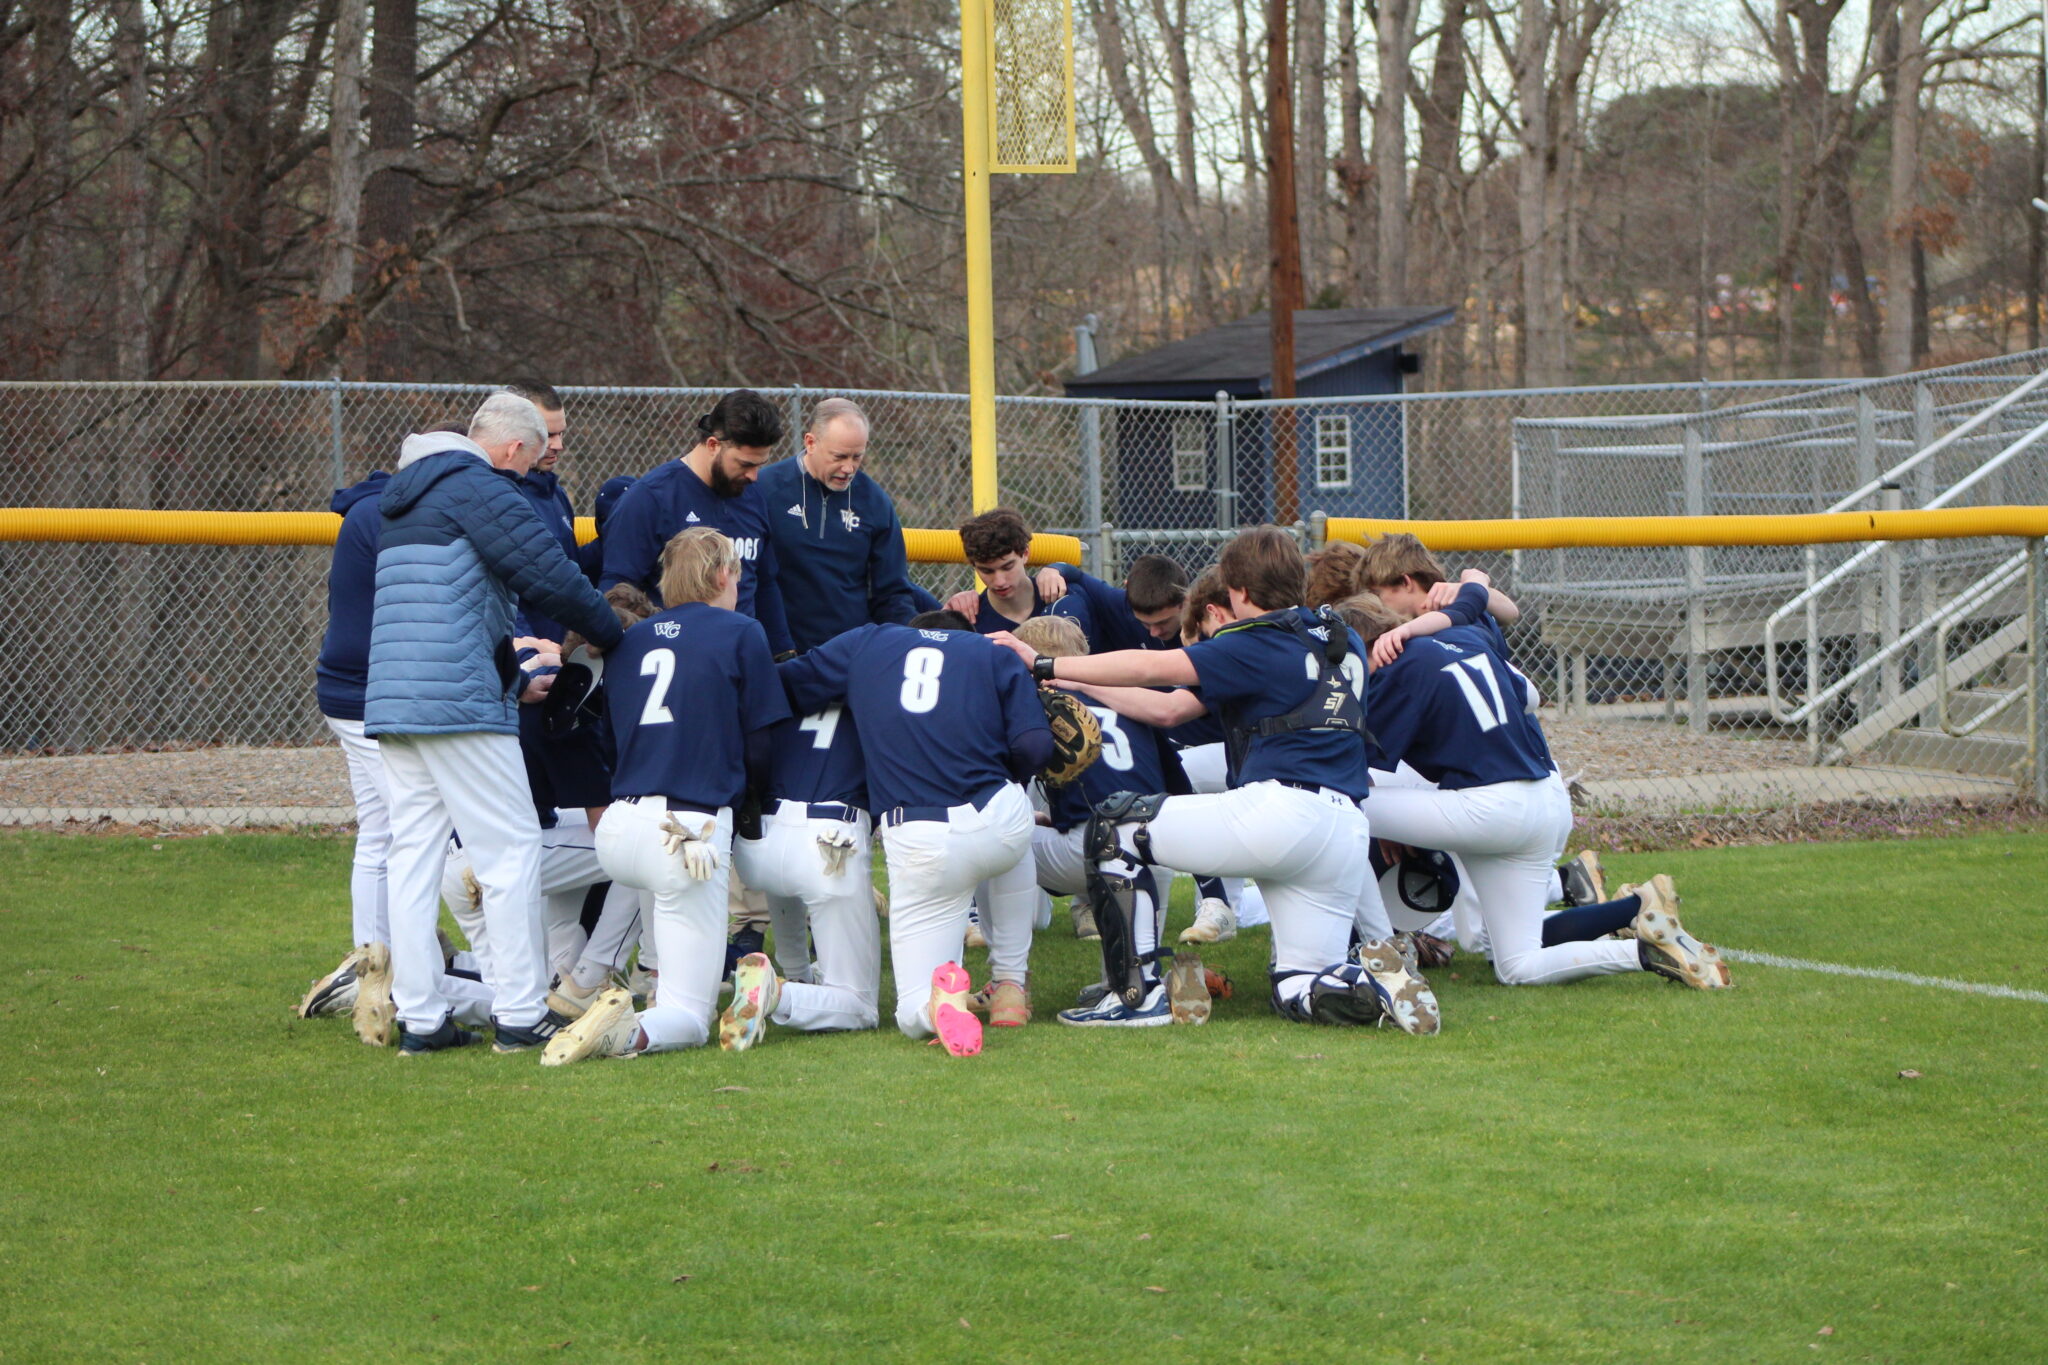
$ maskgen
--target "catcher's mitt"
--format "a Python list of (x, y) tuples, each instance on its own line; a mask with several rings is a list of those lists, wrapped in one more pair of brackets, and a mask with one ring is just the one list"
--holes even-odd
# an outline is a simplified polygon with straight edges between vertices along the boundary
[(1100, 756), (1103, 743), (1099, 721), (1074, 694), (1057, 688), (1040, 686), (1040, 698), (1054, 742), (1054, 754), (1039, 775), (1049, 785), (1064, 785), (1075, 780)]

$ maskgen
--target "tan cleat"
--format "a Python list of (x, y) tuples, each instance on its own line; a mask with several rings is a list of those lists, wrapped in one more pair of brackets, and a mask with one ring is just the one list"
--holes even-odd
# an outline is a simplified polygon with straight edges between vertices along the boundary
[(354, 1029), (362, 1043), (377, 1047), (391, 1046), (396, 1040), (397, 1019), (392, 996), (392, 965), (389, 947), (382, 943), (369, 943), (358, 948), (357, 993), (351, 1016)]
[(357, 995), (357, 972), (365, 950), (358, 947), (343, 958), (337, 968), (313, 983), (302, 999), (296, 1011), (298, 1018), (307, 1019), (351, 1012)]
[(574, 1020), (580, 1017), (596, 1002), (604, 987), (579, 988), (570, 977), (564, 976), (546, 998), (546, 1008), (567, 1020)]
[(1644, 969), (1694, 989), (1709, 990), (1728, 988), (1733, 982), (1716, 946), (1697, 940), (1684, 929), (1675, 910), (1680, 901), (1670, 876), (1660, 874), (1632, 890), (1642, 901), (1632, 926), (1639, 943), (1638, 954)]
[(1176, 951), (1167, 980), (1168, 999), (1173, 1024), (1203, 1025), (1211, 1016), (1212, 996), (1207, 973), (1198, 954), (1191, 950)]
[(993, 980), (986, 985), (969, 1000), (970, 1012), (986, 1017), (992, 1027), (1021, 1027), (1029, 1023), (1032, 1017), (1030, 997), (1027, 986), (1011, 980)]
[(1070, 914), (1076, 939), (1083, 941), (1099, 941), (1100, 933), (1092, 907), (1077, 895), (1070, 901)]
[(482, 909), (483, 893), (482, 888), (472, 869), (464, 867), (461, 880), (468, 907), (472, 912), (480, 913)]
[(1216, 898), (1205, 898), (1199, 904), (1194, 922), (1180, 934), (1179, 941), (1183, 943), (1226, 943), (1237, 936), (1238, 926), (1235, 913), (1227, 902)]
[(966, 929), (963, 941), (963, 947), (984, 950), (989, 946), (978, 919), (970, 919)]
[(623, 1058), (637, 1055), (640, 1030), (630, 994), (622, 988), (612, 987), (604, 990), (582, 1016), (557, 1032), (548, 1042), (541, 1057), (541, 1066), (555, 1067), (590, 1058)]

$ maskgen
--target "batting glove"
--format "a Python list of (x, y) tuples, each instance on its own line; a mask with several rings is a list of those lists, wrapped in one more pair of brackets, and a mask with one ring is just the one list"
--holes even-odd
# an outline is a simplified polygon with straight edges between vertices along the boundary
[(673, 812), (664, 816), (661, 828), (665, 854), (681, 857), (687, 875), (698, 881), (708, 880), (719, 865), (719, 852), (711, 840), (716, 830), (715, 820), (707, 820), (700, 831), (692, 831), (678, 821)]
[(825, 873), (829, 878), (841, 876), (851, 852), (857, 847), (857, 841), (849, 829), (843, 827), (818, 835), (817, 842)]

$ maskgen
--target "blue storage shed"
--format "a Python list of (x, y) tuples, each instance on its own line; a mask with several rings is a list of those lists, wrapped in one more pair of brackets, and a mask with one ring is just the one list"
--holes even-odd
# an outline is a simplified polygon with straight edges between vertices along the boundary
[[(1110, 364), (1064, 385), (1069, 397), (1194, 401), (1212, 404), (1207, 412), (1169, 413), (1139, 409), (1116, 412), (1114, 522), (1121, 528), (1191, 528), (1262, 522), (1272, 517), (1272, 451), (1268, 410), (1238, 411), (1233, 419), (1228, 461), (1222, 458), (1214, 400), (1220, 391), (1239, 401), (1272, 396), (1269, 315), (1263, 312)], [(1406, 514), (1406, 455), (1401, 405), (1304, 402), (1296, 425), (1297, 487), (1301, 514), (1320, 509), (1333, 515), (1398, 517)], [(1295, 314), (1297, 395), (1306, 400), (1401, 393), (1420, 359), (1404, 345), (1454, 320), (1450, 307), (1300, 310)], [(1220, 496), (1234, 482), (1235, 507)]]

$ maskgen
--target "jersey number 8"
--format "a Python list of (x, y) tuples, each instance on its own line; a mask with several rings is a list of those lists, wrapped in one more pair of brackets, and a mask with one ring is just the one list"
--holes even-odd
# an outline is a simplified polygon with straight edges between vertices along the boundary
[(903, 682), (899, 694), (900, 704), (906, 712), (917, 714), (928, 713), (936, 707), (939, 697), (940, 677), (945, 661), (944, 653), (935, 647), (923, 646), (911, 649), (904, 658)]

